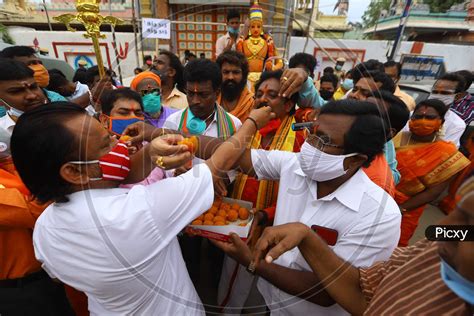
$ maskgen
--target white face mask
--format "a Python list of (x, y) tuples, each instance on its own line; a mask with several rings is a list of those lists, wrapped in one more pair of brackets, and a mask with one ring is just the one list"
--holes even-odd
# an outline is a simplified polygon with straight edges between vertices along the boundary
[(429, 99), (436, 99), (441, 101), (448, 107), (450, 107), (454, 102), (455, 96), (453, 93), (452, 95), (436, 94), (431, 93), (428, 98)]
[(299, 160), (302, 171), (311, 179), (318, 182), (322, 182), (334, 179), (346, 174), (347, 170), (344, 170), (343, 162), (346, 158), (358, 155), (357, 153), (353, 153), (346, 155), (332, 155), (323, 152), (306, 142), (305, 141), (300, 150)]

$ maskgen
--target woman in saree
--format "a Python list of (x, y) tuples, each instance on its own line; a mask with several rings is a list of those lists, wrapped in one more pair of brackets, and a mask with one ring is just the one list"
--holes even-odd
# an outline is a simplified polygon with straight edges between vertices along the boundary
[(402, 211), (401, 236), (398, 246), (407, 246), (409, 241), (417, 227), (420, 218), (427, 203), (434, 201), (445, 190), (456, 175), (469, 165), (469, 161), (457, 148), (453, 143), (442, 140), (438, 137), (438, 133), (444, 121), (444, 117), (448, 109), (440, 100), (429, 99), (419, 103), (416, 107), (409, 122), (409, 132), (403, 132), (395, 145), (399, 171), (401, 175), (401, 181), (396, 187), (395, 199)]

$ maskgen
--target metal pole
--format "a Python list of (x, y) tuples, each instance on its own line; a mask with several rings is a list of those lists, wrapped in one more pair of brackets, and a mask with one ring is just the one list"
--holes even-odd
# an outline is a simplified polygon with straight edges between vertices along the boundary
[[(120, 82), (122, 83), (123, 79), (122, 77), (121, 68), (118, 55), (116, 37), (114, 24), (111, 24), (111, 28), (113, 41), (114, 45), (112, 45), (114, 48), (115, 56), (116, 66), (118, 70)], [(112, 16), (112, 11), (111, 0), (108, 0), (109, 10), (109, 15)]]
[[(310, 12), (309, 19), (306, 31), (306, 33), (308, 36), (311, 28), (311, 26), (313, 17), (315, 6), (315, 1), (313, 0), (312, 3), (312, 7)], [(306, 52), (307, 45), (309, 40), (309, 38), (307, 35), (305, 43), (303, 50), (303, 52)]]
[(412, 0), (406, 0), (406, 2), (404, 10), (400, 18), (400, 22), (396, 37), (394, 42), (390, 56), (389, 55), (388, 60), (393, 60), (399, 48), (399, 45), (403, 36), (404, 30), (407, 23), (408, 18), (410, 9), (411, 7)]
[(292, 5), (291, 9), (290, 14), (287, 25), (288, 27), (286, 35), (285, 50), (283, 56), (283, 58), (285, 58), (289, 59), (289, 51), (291, 40), (292, 33), (293, 29), (292, 22), (294, 19), (294, 8)]
[(49, 14), (48, 10), (46, 6), (45, 0), (42, 0), (43, 4), (43, 5), (47, 19), (47, 21), (49, 28), (50, 31), (53, 31), (52, 26), (50, 22)]
[(138, 43), (137, 34), (136, 21), (135, 4), (135, 0), (132, 0), (131, 5), (132, 3), (132, 24), (134, 35), (135, 50), (136, 58), (136, 63), (137, 67), (140, 67), (140, 62), (138, 50)]

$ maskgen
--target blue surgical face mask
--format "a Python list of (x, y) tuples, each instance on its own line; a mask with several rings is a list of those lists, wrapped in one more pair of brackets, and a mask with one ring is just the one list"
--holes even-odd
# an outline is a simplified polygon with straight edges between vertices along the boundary
[[(8, 107), (2, 106), (1, 108), (7, 113), (11, 116), (18, 118), (25, 112), (20, 110), (19, 110), (9, 105), (7, 102), (0, 98), (0, 102), (1, 101)], [(5, 115), (0, 115), (3, 116)]]
[(157, 113), (161, 111), (161, 96), (155, 92), (153, 93), (149, 93), (142, 97), (143, 104), (145, 112), (152, 115)]
[(347, 78), (343, 81), (342, 85), (343, 89), (347, 91), (353, 88), (354, 84), (353, 85), (353, 80), (348, 78)]
[(469, 281), (461, 275), (447, 263), (441, 258), (441, 267), (440, 271), (442, 280), (443, 280), (447, 287), (463, 300), (474, 306), (474, 282)]
[(6, 115), (6, 108), (4, 106), (0, 106), (0, 117), (2, 117)]
[(205, 121), (197, 117), (195, 117), (191, 110), (188, 107), (187, 112), (187, 119), (186, 126), (188, 130), (191, 134), (198, 135), (202, 134), (205, 130), (206, 129), (206, 125)]
[(118, 135), (122, 135), (127, 126), (137, 122), (143, 121), (145, 119), (134, 116), (131, 116), (127, 117), (109, 117), (109, 120), (108, 129), (114, 133)]
[(19, 110), (15, 108), (12, 107), (6, 111), (9, 115), (15, 117), (19, 118), (23, 113), (24, 115), (24, 111)]
[(335, 69), (335, 70), (340, 71), (341, 70), (343, 66), (339, 64), (336, 64)]
[(188, 106), (187, 113), (187, 119), (186, 126), (188, 130), (191, 134), (197, 135), (201, 135), (206, 129), (206, 121), (211, 118), (214, 114), (214, 110), (207, 118), (203, 120), (197, 117), (196, 118)]
[(239, 34), (239, 30), (238, 28), (236, 29), (232, 27), (228, 26), (227, 27), (227, 31), (230, 33), (228, 34), (237, 35)]

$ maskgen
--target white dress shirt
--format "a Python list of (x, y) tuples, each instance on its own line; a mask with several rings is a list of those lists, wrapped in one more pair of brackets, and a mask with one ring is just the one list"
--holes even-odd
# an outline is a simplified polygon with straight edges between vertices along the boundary
[(0, 128), (4, 130), (9, 134), (12, 135), (13, 129), (16, 123), (13, 120), (7, 112), (3, 117), (0, 118)]
[(445, 121), (442, 128), (440, 136), (443, 140), (449, 141), (453, 142), (459, 149), (460, 143), (460, 139), (464, 132), (466, 128), (466, 123), (456, 114), (449, 110), (445, 113)]
[(71, 100), (83, 95), (83, 94), (88, 93), (89, 89), (89, 87), (85, 84), (79, 83), (81, 82), (75, 82), (76, 85), (74, 93), (70, 96), (65, 98), (69, 99), (67, 100)]
[[(398, 243), (400, 235), (401, 214), (396, 203), (386, 192), (371, 181), (362, 170), (357, 171), (352, 177), (334, 192), (317, 200), (317, 183), (306, 176), (301, 169), (298, 158), (299, 154), (279, 151), (252, 150), (251, 155), (253, 167), (259, 179), (280, 180), (274, 226), (292, 222), (300, 222), (310, 226), (317, 225), (336, 230), (338, 234), (337, 244), (332, 248), (336, 254), (356, 267), (367, 267), (378, 261), (387, 260)], [(338, 304), (330, 307), (323, 307), (288, 294), (277, 288), (262, 278), (259, 278), (258, 287), (273, 315), (336, 315), (347, 314)], [(292, 269), (310, 271), (312, 270), (296, 247), (280, 257), (275, 263)]]
[(181, 176), (163, 180), (147, 186), (137, 185), (130, 189), (121, 188), (85, 190), (69, 195), (69, 202), (51, 204), (36, 221), (33, 237), (35, 255), (49, 275), (87, 294), (89, 301), (89, 309), (92, 315), (204, 315), (204, 309), (189, 277), (176, 236), (180, 231), (196, 217), (212, 206), (214, 196), (212, 176), (207, 164), (200, 164)]
[[(216, 58), (221, 54), (223, 53), (225, 48), (231, 40), (231, 38), (229, 32), (227, 32), (227, 33), (218, 38), (216, 42), (216, 51), (215, 56)], [(236, 45), (237, 39), (231, 47), (231, 50), (236, 50)]]

